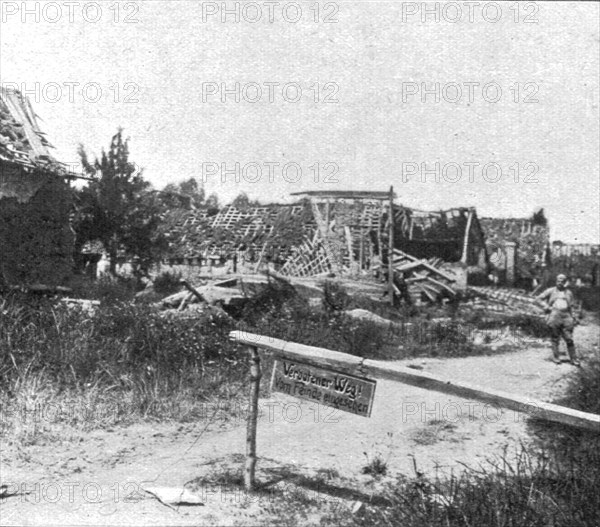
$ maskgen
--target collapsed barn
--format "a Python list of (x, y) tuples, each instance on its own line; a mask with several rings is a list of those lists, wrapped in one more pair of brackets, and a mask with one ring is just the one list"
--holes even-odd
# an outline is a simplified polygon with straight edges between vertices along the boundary
[(410, 209), (394, 202), (395, 195), (385, 192), (329, 191), (310, 191), (294, 195), (300, 200), (290, 205), (276, 204), (240, 209), (229, 205), (210, 217), (207, 210), (173, 211), (165, 218), (165, 229), (172, 251), (167, 263), (175, 269), (196, 268), (201, 273), (222, 268), (224, 272), (257, 272), (268, 267), (287, 277), (320, 277), (331, 276), (384, 281), (388, 275), (391, 255), (398, 294), (404, 286), (415, 296), (423, 296), (431, 300), (453, 293), (456, 287), (465, 287), (467, 273), (474, 270), (485, 272), (488, 264), (484, 237), (475, 209), (466, 207), (433, 212)]
[(71, 275), (74, 235), (69, 223), (71, 204), (69, 188), (64, 178), (65, 170), (49, 153), (50, 144), (39, 127), (36, 116), (28, 99), (17, 91), (0, 88), (0, 247), (0, 284), (9, 286), (38, 284), (55, 285), (62, 283)]

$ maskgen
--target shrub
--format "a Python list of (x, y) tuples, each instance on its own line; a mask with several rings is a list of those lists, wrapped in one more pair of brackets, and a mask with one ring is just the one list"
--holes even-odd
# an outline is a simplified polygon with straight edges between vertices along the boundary
[(72, 296), (85, 299), (98, 300), (103, 303), (111, 304), (129, 301), (133, 299), (136, 293), (141, 287), (140, 281), (133, 277), (125, 277), (119, 276), (115, 277), (108, 275), (104, 275), (96, 280), (91, 280), (80, 277), (71, 284), (73, 291)]
[(165, 271), (157, 276), (153, 281), (153, 285), (155, 292), (166, 296), (174, 293), (178, 291), (181, 287), (182, 274), (179, 272), (175, 272)]
[(574, 288), (573, 290), (576, 297), (582, 304), (583, 309), (590, 311), (600, 312), (600, 286), (591, 286), (587, 287)]
[(323, 293), (323, 305), (325, 309), (330, 312), (337, 311), (343, 311), (347, 309), (350, 303), (350, 298), (344, 287), (339, 283), (331, 280), (327, 280), (322, 283)]

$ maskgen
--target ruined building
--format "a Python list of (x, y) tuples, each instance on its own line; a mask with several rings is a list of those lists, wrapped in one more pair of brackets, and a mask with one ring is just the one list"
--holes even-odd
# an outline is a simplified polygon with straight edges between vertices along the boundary
[(528, 218), (481, 218), (481, 223), (485, 236), (490, 265), (494, 273), (498, 275), (501, 283), (530, 287), (535, 281), (539, 283), (545, 281), (550, 263), (549, 244), (550, 240), (548, 226), (543, 210)]
[[(393, 248), (419, 259), (429, 259), (434, 264), (455, 266), (465, 277), (469, 271), (487, 272), (486, 243), (474, 208), (465, 208), (428, 212), (411, 209), (396, 203), (389, 192), (329, 191), (310, 191), (295, 194), (299, 201), (289, 205), (275, 204), (241, 209), (231, 206), (225, 207), (212, 216), (206, 210), (172, 211), (165, 219), (165, 230), (171, 246), (169, 264), (177, 266), (228, 266), (228, 271), (232, 270), (231, 260), (235, 257), (238, 270), (255, 272), (268, 264), (284, 275), (300, 277), (329, 275), (369, 278), (384, 275), (388, 261), (391, 232), (394, 238)], [(390, 217), (394, 217), (391, 229)]]
[(71, 274), (74, 235), (69, 225), (69, 216), (71, 208), (70, 191), (64, 177), (66, 173), (64, 167), (53, 158), (49, 151), (50, 144), (39, 127), (36, 116), (28, 99), (17, 91), (0, 88), (0, 286), (44, 284), (49, 285), (60, 285)]

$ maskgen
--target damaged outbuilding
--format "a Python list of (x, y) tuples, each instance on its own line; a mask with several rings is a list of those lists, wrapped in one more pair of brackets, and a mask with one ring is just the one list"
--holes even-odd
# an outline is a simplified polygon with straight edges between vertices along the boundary
[(57, 285), (65, 282), (72, 272), (74, 235), (69, 223), (71, 208), (71, 193), (65, 180), (66, 170), (49, 152), (50, 144), (39, 127), (36, 116), (28, 99), (17, 91), (0, 88), (0, 285), (8, 286), (40, 284)]

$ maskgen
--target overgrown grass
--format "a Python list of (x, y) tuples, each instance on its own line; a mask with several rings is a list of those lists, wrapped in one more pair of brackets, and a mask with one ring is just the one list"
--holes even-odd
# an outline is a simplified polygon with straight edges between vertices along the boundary
[[(539, 440), (538, 449), (528, 451), (523, 448), (512, 456), (505, 454), (479, 467), (468, 468), (458, 476), (428, 478), (421, 475), (414, 477), (401, 476), (384, 491), (386, 506), (369, 505), (357, 515), (351, 515), (347, 510), (328, 517), (323, 525), (337, 525), (351, 522), (356, 525), (373, 526), (402, 525), (408, 527), (462, 527), (477, 526), (502, 527), (506, 526), (525, 527), (587, 527), (596, 526), (600, 517), (600, 437), (598, 433), (535, 421), (532, 425)], [(596, 354), (570, 380), (565, 397), (558, 402), (581, 410), (600, 413), (600, 358)]]
[(242, 315), (241, 323), (254, 332), (280, 339), (324, 348), (372, 359), (396, 360), (418, 356), (433, 356), (456, 357), (488, 352), (474, 345), (468, 335), (458, 322), (438, 322), (421, 318), (411, 320), (407, 318), (394, 321), (386, 327), (369, 320), (360, 320), (347, 316), (343, 311), (350, 306), (344, 292), (337, 287), (331, 289), (329, 296), (325, 296), (323, 309), (315, 310), (291, 288), (284, 284), (272, 283), (249, 302)]
[[(228, 339), (228, 332), (241, 327), (258, 333), (371, 358), (388, 359), (419, 355), (456, 356), (480, 352), (471, 344), (464, 326), (455, 320), (443, 323), (423, 318), (400, 320), (400, 324), (385, 329), (369, 321), (355, 321), (342, 312), (352, 304), (334, 299), (326, 309), (316, 310), (284, 284), (274, 283), (250, 300), (237, 321), (212, 315), (166, 316), (152, 307), (120, 301), (117, 294), (104, 295), (107, 300), (93, 312), (68, 307), (46, 299), (13, 294), (0, 298), (0, 396), (2, 435), (21, 444), (34, 443), (41, 438), (66, 437), (52, 426), (57, 423), (82, 431), (144, 419), (196, 420), (199, 416), (206, 418), (204, 403), (221, 399), (231, 400), (241, 393), (248, 373), (246, 359)], [(323, 523), (339, 524), (429, 526), (593, 526), (600, 516), (600, 442), (598, 435), (559, 427), (541, 427), (537, 432), (544, 438), (542, 455), (523, 453), (490, 462), (486, 467), (468, 470), (458, 477), (434, 479), (401, 477), (385, 491), (385, 504), (369, 505), (351, 517), (340, 510)], [(586, 411), (600, 413), (600, 357), (594, 356), (575, 374), (562, 403)], [(368, 457), (368, 472), (373, 475), (383, 474), (387, 466), (382, 455)], [(540, 328), (528, 318), (511, 317), (508, 322), (535, 334)], [(99, 284), (99, 292), (105, 287), (110, 291), (114, 284)]]
[[(563, 463), (560, 459), (551, 459), (538, 456), (532, 457), (523, 451), (513, 457), (504, 456), (497, 460), (491, 460), (482, 467), (470, 469), (457, 476), (441, 479), (429, 479), (422, 476), (411, 478), (401, 476), (384, 492), (389, 505), (385, 507), (367, 506), (363, 513), (352, 518), (354, 525), (375, 526), (401, 525), (408, 527), (464, 527), (475, 526), (498, 527), (504, 526), (527, 527), (567, 526), (580, 527), (596, 525), (600, 508), (600, 498), (596, 490), (599, 480), (598, 470), (588, 472), (580, 467)], [(344, 519), (338, 517), (337, 521), (344, 523)]]
[[(189, 420), (203, 410), (202, 403), (220, 397), (230, 398), (248, 373), (245, 358), (238, 356), (236, 346), (228, 341), (227, 334), (234, 327), (230, 319), (196, 315), (192, 318), (166, 316), (151, 307), (116, 302), (102, 305), (92, 312), (66, 306), (47, 299), (11, 295), (0, 300), (0, 400), (3, 411), (2, 421), (5, 429), (20, 430), (27, 435), (33, 435), (43, 422), (58, 421), (89, 427), (101, 427), (109, 420), (114, 424), (150, 418)], [(38, 413), (45, 411), (52, 412), (52, 418), (46, 419)]]

